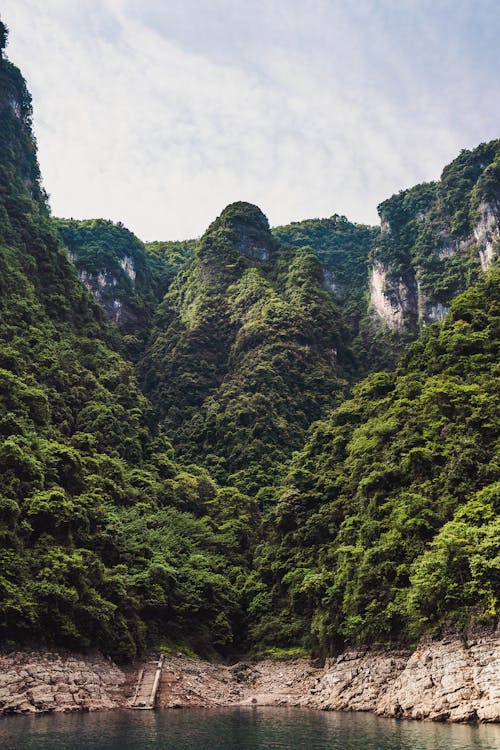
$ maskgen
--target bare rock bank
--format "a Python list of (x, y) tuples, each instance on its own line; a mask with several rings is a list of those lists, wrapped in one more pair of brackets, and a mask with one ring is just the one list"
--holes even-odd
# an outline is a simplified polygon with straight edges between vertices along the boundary
[(489, 631), (463, 638), (457, 635), (437, 640), (424, 640), (415, 651), (385, 650), (347, 651), (337, 658), (328, 660), (322, 669), (303, 659), (288, 661), (265, 660), (254, 663), (241, 663), (230, 667), (180, 658), (171, 658), (165, 663), (158, 704), (165, 707), (247, 705), (308, 707), (326, 710), (367, 711), (390, 717), (462, 722), (467, 721), (500, 722), (500, 633)]
[(98, 654), (94, 656), (82, 656), (60, 652), (38, 651), (23, 651), (21, 652), (0, 653), (0, 714), (88, 711), (110, 709), (125, 705), (127, 695), (130, 691), (130, 677), (113, 663)]
[(314, 694), (312, 704), (325, 709), (372, 711), (384, 716), (441, 721), (467, 721), (500, 722), (500, 640), (498, 631), (465, 638), (453, 636), (439, 640), (424, 640), (414, 652), (395, 651), (377, 652), (348, 652), (327, 663)]
[[(455, 635), (436, 640), (424, 640), (415, 651), (395, 650), (378, 650), (348, 651), (319, 667), (304, 659), (281, 661), (268, 659), (255, 662), (245, 661), (230, 666), (180, 656), (169, 656), (165, 661), (156, 705), (164, 708), (242, 706), (295, 706), (326, 710), (371, 711), (383, 716), (441, 721), (467, 721), (500, 722), (500, 630), (459, 636)], [(141, 664), (122, 670), (101, 655), (90, 657), (51, 652), (16, 652), (0, 655), (0, 713), (101, 710), (128, 706)]]

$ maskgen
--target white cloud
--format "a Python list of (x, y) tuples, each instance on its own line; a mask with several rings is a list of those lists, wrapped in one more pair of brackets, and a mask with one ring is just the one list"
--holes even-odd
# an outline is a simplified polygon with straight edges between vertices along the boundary
[[(254, 0), (256, 27), (249, 25), (253, 3), (247, 2), (245, 17), (216, 15), (225, 2), (165, 4), (176, 11), (170, 19), (156, 2), (49, 0), (3, 0), (4, 17), (11, 30), (9, 56), (22, 69), (34, 97), (35, 126), (42, 172), (55, 215), (85, 217), (101, 216), (122, 221), (144, 239), (198, 236), (228, 202), (242, 199), (257, 203), (275, 224), (306, 217), (344, 213), (354, 220), (376, 222), (376, 204), (398, 189), (438, 175), (443, 165), (463, 147), (495, 136), (498, 110), (478, 115), (473, 74), (448, 95), (436, 96), (435, 83), (452, 83), (457, 54), (452, 44), (448, 55), (440, 52), (444, 70), (437, 69), (439, 34), (432, 26), (407, 57), (402, 50), (409, 32), (403, 28), (397, 40), (387, 18), (377, 13), (372, 3), (362, 3), (361, 18), (349, 15), (350, 4), (313, 1), (296, 6), (297, 14), (284, 13), (285, 3)], [(203, 22), (217, 23), (213, 39), (203, 37)], [(152, 22), (144, 11), (150, 8), (164, 24)], [(226, 31), (227, 48), (219, 47)], [(364, 20), (369, 29), (357, 27)]]

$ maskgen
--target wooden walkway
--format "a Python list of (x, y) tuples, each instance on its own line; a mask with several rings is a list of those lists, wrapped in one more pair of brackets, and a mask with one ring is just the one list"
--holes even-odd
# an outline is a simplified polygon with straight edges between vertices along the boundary
[(154, 708), (162, 671), (164, 657), (162, 656), (156, 661), (147, 662), (139, 674), (137, 683), (135, 693), (130, 705), (131, 709), (144, 710), (151, 710)]

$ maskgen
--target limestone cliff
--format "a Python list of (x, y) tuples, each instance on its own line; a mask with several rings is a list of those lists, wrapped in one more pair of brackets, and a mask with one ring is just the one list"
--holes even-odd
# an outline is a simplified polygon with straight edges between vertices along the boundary
[(103, 220), (78, 221), (74, 220), (57, 220), (57, 227), (60, 235), (68, 249), (70, 258), (75, 266), (80, 279), (101, 307), (107, 319), (114, 322), (124, 334), (145, 334), (144, 329), (149, 321), (155, 301), (153, 276), (143, 243), (122, 225)]
[(126, 673), (111, 662), (100, 655), (88, 656), (59, 652), (21, 651), (0, 654), (0, 714), (90, 711), (115, 708), (125, 704), (126, 698), (133, 688), (128, 687)]
[(373, 711), (381, 715), (404, 718), (458, 721), (500, 721), (500, 641), (498, 632), (460, 638), (456, 635), (437, 640), (424, 640), (413, 653), (399, 650), (355, 652), (346, 652), (336, 659), (328, 660), (315, 692), (315, 703), (324, 708), (335, 710), (352, 710)]
[(499, 178), (500, 140), (481, 145), (473, 151), (463, 151), (458, 158), (444, 169), (440, 181), (420, 185), (393, 196), (380, 205), (381, 233), (372, 246), (369, 276), (371, 319), (382, 322), (392, 331), (408, 330), (416, 334), (420, 328), (444, 318), (451, 300), (477, 280), (495, 261), (498, 255), (500, 236), (500, 183)]
[[(500, 722), (500, 635), (498, 631), (471, 632), (466, 636), (453, 635), (434, 640), (423, 640), (415, 651), (390, 649), (348, 651), (320, 667), (304, 659), (247, 661), (229, 666), (185, 657), (180, 654), (165, 658), (157, 704), (163, 708), (239, 706), (292, 706), (345, 711), (371, 711), (389, 717), (459, 722), (469, 721)], [(123, 670), (100, 656), (87, 657), (57, 653), (18, 652), (0, 655), (0, 714), (100, 710), (127, 706), (133, 692), (140, 664)]]

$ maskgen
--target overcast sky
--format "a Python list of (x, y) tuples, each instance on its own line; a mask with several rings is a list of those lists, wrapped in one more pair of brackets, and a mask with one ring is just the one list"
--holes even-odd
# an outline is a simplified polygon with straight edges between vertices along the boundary
[(156, 0), (1, 0), (2, 18), (11, 29), (7, 56), (22, 69), (33, 97), (35, 131), (44, 183), (55, 215), (79, 218), (105, 217), (122, 222), (145, 240), (198, 237), (226, 204), (244, 199), (259, 205), (274, 225), (307, 218), (344, 214), (353, 221), (377, 223), (376, 204), (404, 187), (439, 177), (442, 167), (461, 150), (500, 136), (500, 56), (499, 51), (500, 3), (495, 0)]

